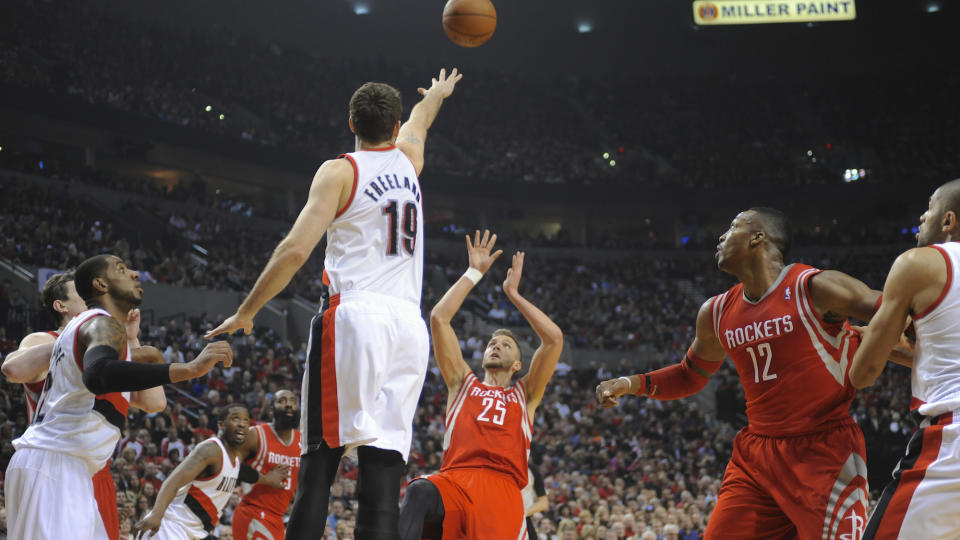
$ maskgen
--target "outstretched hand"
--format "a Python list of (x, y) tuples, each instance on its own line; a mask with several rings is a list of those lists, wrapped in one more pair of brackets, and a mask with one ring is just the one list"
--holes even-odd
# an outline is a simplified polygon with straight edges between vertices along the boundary
[(224, 333), (231, 334), (237, 330), (243, 330), (244, 335), (248, 335), (252, 332), (253, 322), (252, 318), (241, 317), (238, 312), (227, 319), (217, 327), (207, 332), (204, 337), (210, 339), (216, 336)]
[(495, 245), (497, 238), (496, 234), (491, 235), (489, 230), (484, 230), (481, 238), (481, 232), (477, 229), (472, 243), (470, 236), (466, 234), (466, 241), (470, 268), (474, 268), (485, 274), (495, 261), (504, 251), (498, 250), (492, 253), (491, 252)]
[(603, 381), (596, 387), (595, 394), (596, 400), (599, 405), (604, 408), (609, 408), (617, 405), (619, 397), (629, 392), (630, 388), (629, 383), (622, 378), (616, 378)]
[(440, 71), (438, 78), (432, 78), (432, 83), (430, 89), (418, 88), (418, 92), (422, 95), (425, 96), (434, 92), (439, 92), (441, 97), (445, 99), (451, 95), (457, 82), (462, 78), (462, 74), (458, 72), (457, 68), (453, 68), (448, 78), (445, 68)]
[(508, 269), (506, 277), (502, 285), (503, 290), (508, 296), (512, 296), (518, 294), (518, 288), (522, 273), (525, 252), (516, 252), (512, 258), (512, 266)]

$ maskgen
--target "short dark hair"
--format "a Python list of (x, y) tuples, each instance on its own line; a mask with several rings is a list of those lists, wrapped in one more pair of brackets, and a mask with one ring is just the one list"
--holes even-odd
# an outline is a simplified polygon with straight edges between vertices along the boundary
[(960, 179), (955, 179), (941, 185), (938, 189), (941, 193), (942, 207), (942, 215), (949, 211), (953, 211), (960, 218)]
[(519, 341), (515, 335), (510, 329), (501, 328), (496, 330), (492, 333), (491, 338), (497, 336), (506, 336), (512, 339), (515, 343), (518, 354), (518, 359), (522, 364), (522, 348)]
[(748, 210), (753, 212), (758, 216), (762, 230), (785, 259), (791, 247), (792, 239), (792, 229), (788, 217), (782, 211), (768, 207), (753, 207)]
[(221, 408), (220, 413), (218, 419), (220, 423), (224, 423), (228, 417), (231, 411), (235, 409), (241, 409), (245, 411), (249, 417), (249, 412), (246, 406), (239, 404), (234, 403), (225, 406)]
[(92, 283), (93, 279), (104, 277), (109, 267), (110, 259), (114, 255), (106, 254), (101, 254), (89, 258), (82, 262), (75, 270), (75, 286), (80, 297), (88, 304), (98, 295)]
[(53, 322), (60, 324), (61, 314), (55, 310), (53, 305), (56, 300), (63, 301), (68, 300), (67, 284), (75, 279), (74, 274), (72, 271), (62, 273), (54, 274), (46, 281), (41, 292), (41, 302), (44, 312), (48, 314)]
[(349, 115), (352, 120), (356, 134), (364, 141), (372, 143), (378, 143), (391, 139), (395, 125), (401, 119), (402, 111), (402, 105), (399, 90), (385, 83), (367, 82), (355, 91), (349, 102)]

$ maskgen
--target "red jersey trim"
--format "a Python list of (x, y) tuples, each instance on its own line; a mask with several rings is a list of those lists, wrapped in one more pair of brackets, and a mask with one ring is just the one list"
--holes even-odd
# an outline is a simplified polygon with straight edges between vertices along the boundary
[(947, 267), (947, 278), (944, 287), (939, 296), (933, 303), (920, 313), (914, 316), (914, 320), (922, 318), (928, 315), (939, 306), (949, 291), (952, 285), (952, 279), (953, 275), (952, 264), (949, 256), (944, 249), (936, 245), (932, 245), (931, 247), (940, 252), (944, 259)]
[(60, 334), (59, 331), (47, 331), (46, 333), (54, 337), (54, 338), (58, 338)]
[(322, 437), (329, 447), (334, 448), (341, 446), (339, 435), (339, 413), (337, 381), (336, 377), (335, 334), (336, 309), (339, 304), (340, 294), (334, 294), (329, 299), (329, 305), (323, 316), (321, 342), (321, 401)]
[(351, 163), (354, 174), (352, 186), (350, 195), (343, 209), (339, 210), (335, 215), (336, 219), (346, 212), (352, 204), (358, 185), (358, 167), (353, 157), (347, 154), (341, 154), (339, 158), (346, 158)]
[(909, 405), (909, 409), (910, 411), (914, 411), (918, 409), (920, 407), (926, 404), (927, 403), (915, 397), (911, 397), (911, 400)]
[(380, 152), (389, 151), (394, 149), (397, 147), (394, 145), (389, 145), (389, 146), (381, 148), (367, 148), (359, 150), (357, 151), (365, 151)]
[[(202, 490), (192, 484), (188, 490), (188, 497), (192, 497), (207, 516), (197, 516), (204, 524), (206, 530), (208, 521), (214, 527), (218, 524), (219, 518), (219, 513), (212, 501)], [(195, 508), (188, 504), (189, 507), (197, 513)]]

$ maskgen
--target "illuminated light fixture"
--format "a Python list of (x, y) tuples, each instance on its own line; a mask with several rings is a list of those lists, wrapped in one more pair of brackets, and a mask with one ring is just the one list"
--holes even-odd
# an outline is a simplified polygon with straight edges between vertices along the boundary
[(354, 6), (354, 11), (356, 15), (363, 15), (368, 14), (370, 10), (368, 5), (361, 3), (359, 3)]
[(582, 34), (591, 32), (593, 29), (593, 24), (587, 21), (582, 21), (577, 24), (577, 31)]
[(219, 117), (220, 120), (224, 120), (225, 119), (225, 115), (224, 114), (220, 114)]
[(926, 9), (926, 13), (938, 13), (941, 9), (941, 4), (937, 1), (932, 1), (927, 4)]
[(604, 152), (603, 155), (603, 159), (609, 159), (610, 155), (608, 152)]
[(610, 166), (612, 167), (616, 166), (616, 160), (610, 160), (609, 163)]
[(212, 107), (211, 105), (207, 105), (205, 108), (205, 111), (208, 112), (212, 111)]

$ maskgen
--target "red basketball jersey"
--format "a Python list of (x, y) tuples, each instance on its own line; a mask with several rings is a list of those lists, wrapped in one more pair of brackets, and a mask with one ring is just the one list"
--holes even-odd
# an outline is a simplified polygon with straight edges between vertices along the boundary
[(846, 323), (827, 324), (815, 311), (809, 291), (809, 279), (822, 271), (803, 264), (793, 264), (786, 267), (768, 291), (756, 302), (746, 299), (741, 283), (711, 300), (714, 330), (737, 370), (745, 391), (748, 422), (751, 430), (764, 435), (781, 436), (817, 431), (828, 424), (850, 418), (849, 409), (855, 391), (848, 379), (849, 366), (860, 341), (859, 335)]
[(301, 434), (299, 430), (294, 429), (292, 439), (289, 444), (285, 444), (279, 438), (271, 424), (259, 424), (253, 428), (259, 438), (259, 452), (246, 463), (264, 475), (278, 465), (287, 465), (291, 467), (290, 474), (282, 490), (261, 484), (254, 485), (250, 492), (243, 497), (243, 502), (280, 516), (284, 515), (296, 491), (298, 475), (301, 457), (301, 450), (300, 446)]
[(528, 467), (527, 462), (530, 448), (531, 430), (526, 403), (526, 389), (521, 381), (508, 388), (484, 385), (471, 373), (466, 377), (454, 403), (447, 414), (443, 448), (444, 452), (441, 471), (464, 468), (479, 468), (501, 472), (512, 477), (522, 490), (528, 480)]
[[(32, 422), (34, 418), (36, 407), (45, 385), (46, 379), (30, 383), (23, 383), (24, 391), (26, 399), (27, 411), (27, 421)], [(45, 333), (52, 335), (55, 339), (59, 337), (59, 331), (49, 331)]]

